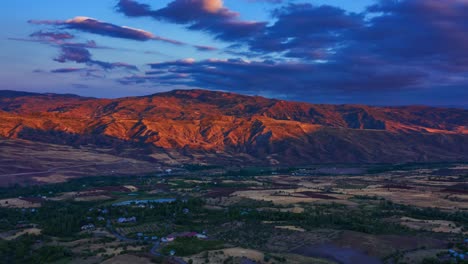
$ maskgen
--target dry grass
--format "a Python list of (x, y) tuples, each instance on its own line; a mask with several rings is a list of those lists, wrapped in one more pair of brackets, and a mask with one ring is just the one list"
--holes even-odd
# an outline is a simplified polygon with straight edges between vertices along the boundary
[[(188, 262), (191, 258), (194, 264), (202, 264), (206, 263), (206, 256), (208, 256), (209, 263), (220, 264), (224, 263), (227, 258), (231, 257), (234, 263), (242, 263), (242, 259), (249, 259), (258, 263), (264, 263), (268, 264), (273, 263), (279, 263), (275, 259), (270, 257), (270, 260), (267, 262), (264, 261), (265, 253), (257, 250), (249, 249), (237, 247), (220, 250), (209, 251), (206, 253), (202, 253), (187, 257), (183, 259)], [(286, 263), (295, 264), (305, 263), (318, 264), (329, 264), (334, 263), (329, 261), (321, 259), (302, 256), (294, 254), (279, 254), (273, 253), (269, 255), (280, 258), (286, 258)]]
[(457, 227), (455, 223), (451, 221), (439, 220), (424, 220), (407, 217), (402, 217), (400, 224), (401, 224), (410, 228), (418, 230), (424, 230), (436, 232), (449, 233), (468, 234), (468, 232), (463, 232), (461, 227)]
[(37, 208), (41, 207), (41, 203), (35, 203), (31, 202), (18, 198), (7, 198), (9, 199), (4, 199), (0, 200), (0, 207), (9, 208)]
[(100, 149), (84, 147), (74, 148), (69, 146), (49, 144), (19, 140), (0, 140), (0, 178), (0, 186), (8, 186), (17, 183), (21, 184), (40, 183), (54, 183), (67, 181), (69, 179), (79, 177), (99, 175), (113, 175), (147, 173), (160, 170), (159, 164), (128, 158), (119, 157), (108, 153), (109, 149)]
[[(106, 252), (99, 253), (98, 256), (109, 255), (117, 255), (121, 254), (124, 250), (124, 248), (122, 247), (114, 248), (104, 247), (105, 251)], [(140, 251), (144, 249), (146, 247), (142, 246), (135, 246), (129, 245), (126, 250), (129, 251)], [(98, 249), (103, 248), (102, 245), (96, 245), (93, 248), (94, 244), (91, 248), (95, 250)]]
[(112, 197), (105, 195), (95, 195), (91, 196), (85, 196), (77, 197), (73, 200), (78, 201), (100, 201), (105, 200), (112, 199)]
[(29, 228), (18, 231), (11, 231), (1, 234), (0, 233), (0, 238), (6, 240), (12, 240), (17, 238), (23, 235), (27, 234), (36, 235), (40, 235), (42, 231), (40, 230), (42, 229), (34, 228)]
[(278, 208), (268, 207), (258, 208), (258, 210), (263, 211), (268, 211), (285, 212), (295, 213), (299, 214), (304, 212), (304, 208), (296, 206), (297, 207), (285, 208)]
[(232, 194), (234, 196), (256, 200), (270, 201), (278, 205), (291, 205), (301, 203), (311, 203), (315, 202), (326, 203), (330, 203), (332, 202), (350, 205), (354, 205), (354, 203), (347, 200), (350, 196), (343, 195), (337, 194), (326, 194), (332, 197), (336, 198), (336, 200), (327, 200), (319, 198), (312, 198), (302, 194), (299, 192), (311, 191), (310, 189), (302, 188), (296, 189), (269, 190), (254, 190), (238, 191)]
[(129, 264), (127, 263), (136, 264), (147, 264), (154, 263), (150, 261), (150, 259), (142, 257), (126, 254), (122, 254), (124, 255), (119, 255), (111, 258), (101, 263), (104, 264)]
[(465, 202), (453, 201), (445, 199), (446, 193), (442, 193), (438, 190), (434, 189), (429, 189), (431, 187), (410, 189), (411, 190), (403, 189), (390, 189), (384, 188), (380, 185), (375, 186), (369, 186), (366, 188), (361, 190), (357, 189), (348, 189), (339, 190), (349, 195), (357, 195), (378, 196), (397, 203), (422, 207), (431, 207), (449, 210), (468, 209), (468, 203)]

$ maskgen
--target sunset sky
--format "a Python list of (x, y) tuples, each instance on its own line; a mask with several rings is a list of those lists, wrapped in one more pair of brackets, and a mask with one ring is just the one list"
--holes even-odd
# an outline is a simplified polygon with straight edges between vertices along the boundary
[(0, 78), (2, 89), (38, 92), (69, 93), (97, 97), (115, 97), (145, 95), (169, 90), (201, 88), (315, 103), (390, 105), (420, 104), (438, 106), (468, 107), (468, 0), (381, 0), (151, 0), (16, 0), (2, 2), (0, 21), (3, 26), (0, 36)]

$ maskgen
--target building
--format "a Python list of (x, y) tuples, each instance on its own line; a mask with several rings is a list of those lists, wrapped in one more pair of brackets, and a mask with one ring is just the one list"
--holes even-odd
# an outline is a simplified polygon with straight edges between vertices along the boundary
[(82, 231), (88, 230), (92, 230), (95, 229), (95, 225), (93, 224), (86, 224), (88, 225), (83, 225), (81, 228)]
[(199, 239), (207, 239), (208, 238), (207, 235), (203, 234), (196, 234), (196, 237)]
[(129, 218), (122, 217), (118, 218), (117, 221), (119, 223), (133, 223), (137, 221), (136, 218), (137, 217), (132, 216), (134, 217), (127, 217)]

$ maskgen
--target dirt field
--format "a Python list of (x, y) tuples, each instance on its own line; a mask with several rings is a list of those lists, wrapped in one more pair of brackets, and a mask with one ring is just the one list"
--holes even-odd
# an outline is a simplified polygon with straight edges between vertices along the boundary
[(127, 254), (122, 254), (124, 255), (119, 255), (111, 258), (101, 263), (104, 264), (129, 264), (127, 263), (136, 264), (148, 264), (153, 263), (149, 258), (145, 258)]
[(402, 217), (399, 223), (410, 228), (418, 230), (426, 230), (434, 232), (452, 233), (463, 234), (467, 235), (468, 232), (463, 232), (461, 227), (457, 226), (454, 222), (450, 221), (438, 220), (424, 220), (407, 217)]
[(78, 148), (74, 148), (69, 146), (48, 144), (21, 140), (10, 140), (0, 139), (0, 182), (0, 186), (7, 186), (15, 184), (46, 183), (54, 183), (66, 181), (71, 178), (100, 175), (110, 175), (133, 174), (153, 172), (161, 170), (160, 165), (156, 163), (152, 163), (129, 158), (120, 157), (109, 154), (109, 150), (103, 149), (92, 149), (84, 147)]
[(267, 177), (262, 176), (256, 177), (260, 181), (269, 181), (273, 184), (289, 186), (293, 183), (298, 188), (286, 188), (279, 190), (246, 190), (234, 192), (230, 195), (257, 200), (271, 201), (280, 205), (293, 204), (302, 202), (309, 203), (325, 203), (330, 202), (354, 205), (349, 199), (354, 196), (377, 196), (397, 203), (422, 207), (432, 207), (447, 210), (468, 210), (468, 193), (459, 176), (433, 176), (437, 171), (427, 169), (411, 171), (398, 171), (374, 175), (356, 176), (300, 176), (294, 177), (283, 175)]
[[(209, 263), (222, 264), (227, 258), (231, 257), (234, 263), (250, 263), (253, 261), (256, 263), (278, 263), (271, 257), (285, 258), (287, 262), (286, 263), (296, 264), (303, 263), (326, 264), (330, 264), (335, 263), (323, 259), (306, 257), (294, 254), (271, 254), (269, 257), (270, 261), (265, 261), (265, 253), (257, 250), (248, 249), (237, 247), (220, 250), (208, 251), (208, 254), (205, 253), (199, 254), (184, 258), (184, 260), (188, 262), (191, 258), (194, 264), (202, 264), (206, 263), (206, 257), (208, 255)], [(251, 262), (247, 262), (246, 260), (250, 260)]]
[(344, 204), (349, 205), (355, 204), (347, 199), (351, 196), (346, 195), (336, 194), (329, 194), (325, 195), (318, 193), (314, 196), (311, 194), (313, 193), (310, 189), (302, 188), (296, 189), (268, 190), (259, 190), (237, 191), (231, 195), (255, 200), (270, 201), (276, 204), (281, 205), (286, 205), (302, 203), (311, 203), (315, 202), (328, 203), (332, 202)]
[(443, 193), (439, 190), (428, 187), (412, 189), (392, 189), (383, 187), (379, 185), (373, 185), (361, 190), (357, 189), (339, 189), (336, 191), (340, 191), (348, 195), (364, 195), (381, 197), (394, 202), (408, 205), (412, 205), (420, 207), (432, 207), (449, 210), (456, 210), (460, 209), (464, 210), (468, 210), (468, 203), (461, 201), (454, 201), (444, 198), (448, 195)]
[(33, 202), (19, 198), (7, 198), (9, 199), (4, 199), (0, 200), (0, 207), (11, 208), (37, 208), (41, 207), (41, 203), (37, 202)]

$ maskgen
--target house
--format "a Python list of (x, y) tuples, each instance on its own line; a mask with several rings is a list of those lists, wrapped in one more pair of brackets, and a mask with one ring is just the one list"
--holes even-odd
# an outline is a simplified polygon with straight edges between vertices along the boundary
[(171, 235), (171, 236), (166, 237), (167, 242), (171, 242), (175, 240), (175, 237)]
[(83, 225), (81, 228), (82, 231), (88, 230), (92, 230), (95, 229), (95, 225), (93, 224), (86, 224), (88, 225)]
[(117, 222), (120, 223), (133, 223), (137, 221), (136, 218), (137, 217), (132, 216), (134, 217), (124, 218), (126, 217), (121, 217), (117, 219)]
[(155, 241), (159, 239), (158, 238), (157, 236), (153, 236), (152, 235), (151, 240)]
[(105, 218), (101, 216), (100, 216), (96, 218), (98, 219), (96, 220), (101, 221), (105, 221)]
[(196, 234), (196, 237), (199, 239), (207, 239), (208, 238), (207, 235), (203, 234)]

